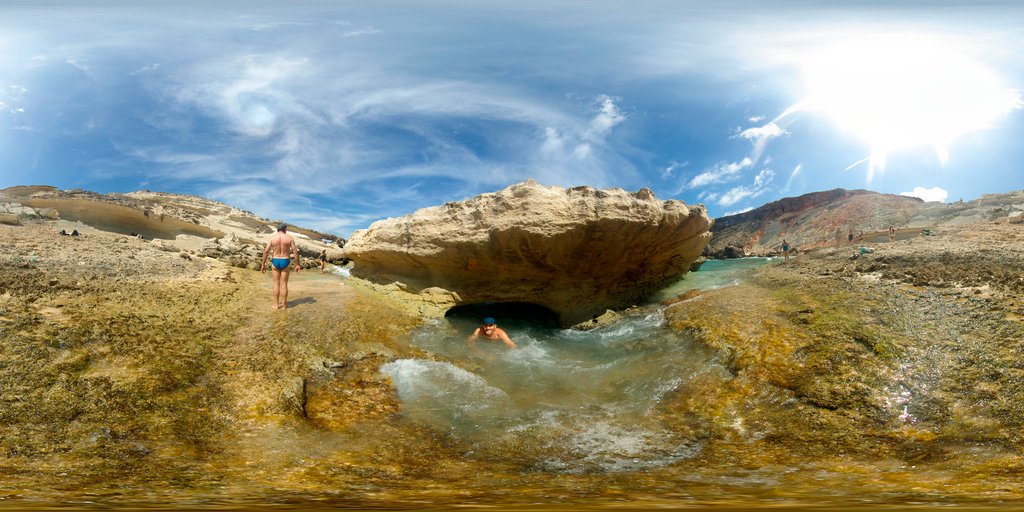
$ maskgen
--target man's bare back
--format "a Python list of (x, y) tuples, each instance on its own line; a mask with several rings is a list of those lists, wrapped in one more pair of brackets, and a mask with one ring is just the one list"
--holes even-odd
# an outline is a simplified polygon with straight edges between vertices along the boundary
[(287, 287), (293, 256), (296, 273), (300, 271), (299, 253), (294, 238), (287, 234), (286, 227), (283, 223), (268, 242), (262, 256), (261, 272), (265, 272), (268, 256), (272, 255), (271, 264), (273, 271), (273, 284), (274, 304), (273, 309), (286, 309), (288, 291)]
[(271, 248), (272, 257), (277, 258), (290, 258), (297, 249), (295, 245), (294, 238), (284, 232), (276, 232), (271, 238), (268, 243)]

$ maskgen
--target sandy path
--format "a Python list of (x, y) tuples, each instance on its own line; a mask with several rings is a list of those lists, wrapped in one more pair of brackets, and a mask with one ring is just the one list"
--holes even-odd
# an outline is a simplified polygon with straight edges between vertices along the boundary
[[(301, 311), (305, 315), (315, 315), (321, 308), (341, 306), (346, 299), (350, 299), (354, 294), (352, 287), (345, 284), (343, 277), (329, 273), (322, 273), (317, 269), (304, 269), (300, 272), (291, 272), (288, 283), (288, 309), (289, 313)], [(262, 285), (266, 292), (266, 298), (265, 305), (268, 312), (272, 312), (273, 297), (272, 292), (273, 287), (272, 272), (268, 270), (262, 278)]]

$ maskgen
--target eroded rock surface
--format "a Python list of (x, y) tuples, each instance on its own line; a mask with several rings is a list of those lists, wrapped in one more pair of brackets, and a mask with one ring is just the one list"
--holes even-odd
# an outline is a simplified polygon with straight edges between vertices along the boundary
[(711, 222), (702, 205), (690, 206), (676, 200), (658, 201), (648, 188), (632, 193), (619, 189), (599, 190), (588, 187), (545, 187), (531, 180), (460, 202), (422, 209), (401, 218), (385, 219), (354, 233), (345, 248), (345, 256), (355, 261), (352, 275), (380, 283), (401, 282), (412, 292), (434, 287), (454, 292), (460, 303), (499, 302), (527, 302), (545, 306), (558, 314), (563, 325), (575, 324), (611, 309), (627, 307), (643, 300), (652, 292), (686, 273), (710, 238)]

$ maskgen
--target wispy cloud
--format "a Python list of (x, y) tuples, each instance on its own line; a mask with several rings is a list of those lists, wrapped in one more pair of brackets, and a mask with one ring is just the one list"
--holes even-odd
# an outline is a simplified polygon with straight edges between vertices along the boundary
[(799, 176), (803, 169), (803, 164), (798, 164), (793, 170), (788, 178), (785, 187), (779, 193), (788, 193), (795, 178)]
[(687, 184), (687, 188), (691, 189), (714, 184), (719, 184), (734, 181), (740, 177), (741, 171), (753, 165), (753, 161), (748, 157), (744, 157), (741, 161), (728, 163), (724, 162), (720, 162), (712, 167), (693, 177)]
[(671, 177), (676, 170), (684, 168), (690, 165), (690, 161), (681, 162), (672, 161), (669, 165), (662, 170), (661, 176), (666, 179)]
[(704, 191), (698, 194), (698, 199), (703, 202), (710, 203), (717, 201), (721, 194), (716, 192)]
[(741, 186), (735, 187), (722, 194), (717, 203), (722, 206), (731, 206), (739, 201), (751, 198), (755, 198), (766, 192), (769, 184), (774, 180), (775, 172), (770, 169), (764, 169), (755, 176), (753, 183), (749, 186)]

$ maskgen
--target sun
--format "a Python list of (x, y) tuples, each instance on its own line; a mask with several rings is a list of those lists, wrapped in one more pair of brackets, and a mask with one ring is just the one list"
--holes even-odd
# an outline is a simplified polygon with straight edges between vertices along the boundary
[(893, 152), (923, 147), (933, 147), (943, 165), (948, 158), (948, 149), (952, 142), (964, 134), (990, 127), (994, 121), (1021, 105), (1020, 95), (1002, 84), (997, 74), (969, 55), (964, 47), (949, 39), (919, 34), (864, 36), (825, 46), (806, 55), (799, 63), (808, 94), (795, 110), (819, 112), (831, 119), (843, 130), (864, 141), (870, 148), (868, 182), (877, 171), (884, 170), (886, 157)]

